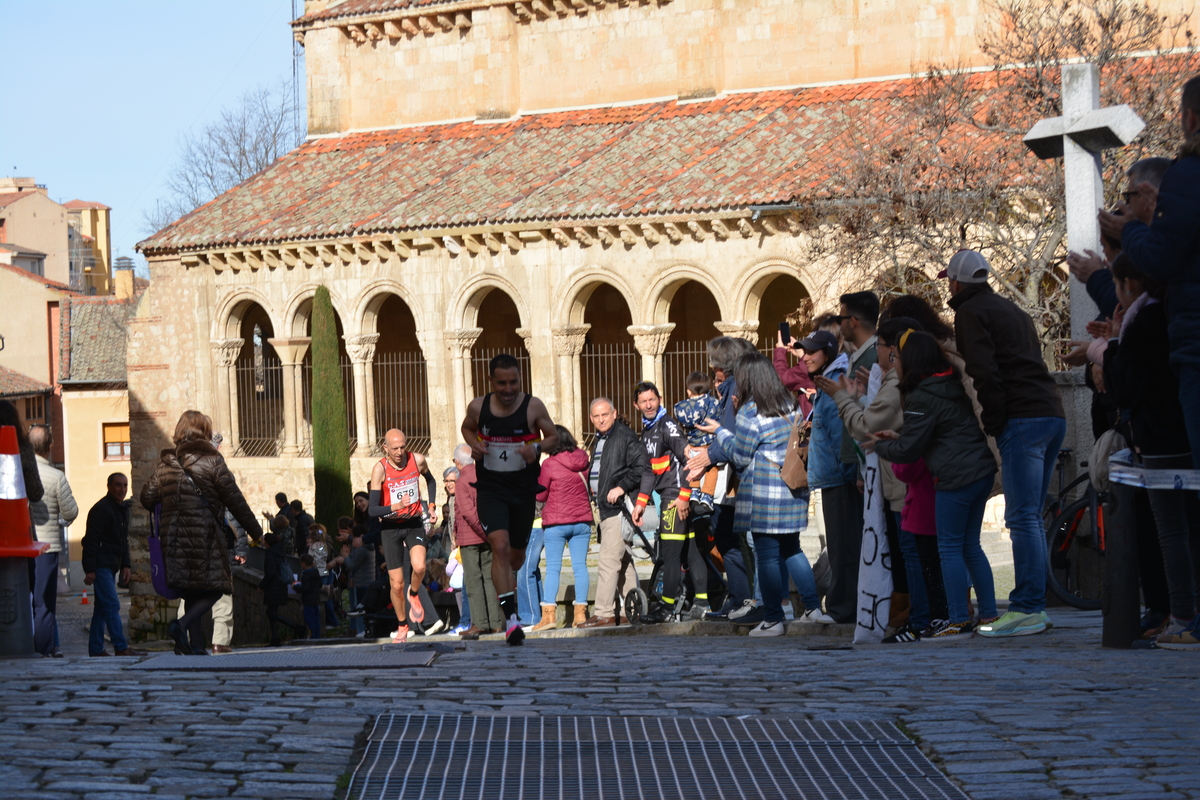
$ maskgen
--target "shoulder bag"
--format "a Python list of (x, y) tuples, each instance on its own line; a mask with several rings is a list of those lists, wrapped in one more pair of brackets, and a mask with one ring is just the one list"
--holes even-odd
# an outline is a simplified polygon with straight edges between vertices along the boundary
[(807, 463), (808, 450), (811, 433), (811, 420), (797, 413), (797, 419), (792, 425), (784, 461), (779, 467), (782, 480), (787, 487), (794, 491), (808, 488)]

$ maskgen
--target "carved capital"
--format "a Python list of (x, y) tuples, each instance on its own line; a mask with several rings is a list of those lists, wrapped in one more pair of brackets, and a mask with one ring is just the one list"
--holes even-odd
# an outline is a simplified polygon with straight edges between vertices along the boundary
[(379, 333), (373, 333), (345, 337), (346, 349), (352, 362), (361, 363), (372, 363), (377, 343), (380, 337)]
[(445, 331), (445, 340), (455, 357), (462, 357), (469, 353), (474, 344), (482, 333), (484, 329), (476, 327)]
[(592, 326), (587, 324), (556, 327), (552, 329), (554, 349), (556, 355), (574, 357), (580, 354), (584, 346), (587, 334)]
[(312, 339), (308, 337), (268, 339), (267, 342), (273, 347), (280, 358), (282, 363), (286, 365), (297, 365), (302, 363)]
[(749, 341), (756, 342), (758, 338), (759, 321), (718, 321), (713, 323), (715, 328), (723, 335), (732, 337), (745, 339)]
[(523, 340), (525, 346), (526, 352), (532, 352), (533, 333), (531, 328), (516, 328), (515, 331)]
[(639, 326), (635, 325), (628, 326), (627, 330), (634, 338), (635, 346), (639, 353), (645, 356), (659, 356), (664, 352), (671, 335), (676, 326), (673, 322), (664, 324)]
[(219, 367), (226, 368), (234, 365), (245, 344), (244, 339), (225, 339), (211, 340), (211, 345), (216, 363)]

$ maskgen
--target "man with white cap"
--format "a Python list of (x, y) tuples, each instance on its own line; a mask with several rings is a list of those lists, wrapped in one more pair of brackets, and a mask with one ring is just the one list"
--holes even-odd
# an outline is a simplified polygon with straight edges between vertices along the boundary
[(955, 317), (956, 343), (975, 386), (982, 409), (981, 419), (985, 432), (996, 439), (1001, 454), (1006, 507), (1005, 517), (1012, 541), (1016, 579), (1008, 612), (995, 621), (982, 620), (976, 632), (985, 637), (1007, 637), (1040, 633), (1051, 627), (1045, 609), (1046, 555), (1041, 517), (1043, 502), (1066, 431), (1064, 406), (1042, 355), (1042, 344), (1030, 316), (1009, 300), (997, 295), (988, 284), (990, 266), (983, 255), (973, 250), (959, 250), (938, 277), (947, 278)]

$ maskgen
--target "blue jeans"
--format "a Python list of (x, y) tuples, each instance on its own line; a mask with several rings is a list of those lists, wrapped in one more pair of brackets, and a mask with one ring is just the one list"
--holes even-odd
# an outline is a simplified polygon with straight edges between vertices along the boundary
[(711, 523), (713, 532), (714, 543), (723, 559), (728, 589), (727, 604), (736, 607), (741, 606), (744, 601), (751, 597), (750, 585), (738, 535), (733, 532), (735, 509), (734, 505), (717, 505), (714, 510)]
[(104, 636), (106, 626), (115, 651), (122, 651), (128, 649), (128, 644), (124, 636), (120, 613), (120, 602), (117, 594), (116, 583), (117, 570), (103, 567), (96, 568), (93, 587), (95, 599), (89, 638), (89, 655), (98, 655), (105, 650)]
[(914, 534), (903, 529), (900, 522), (901, 514), (895, 511), (899, 547), (903, 557), (905, 575), (908, 583), (910, 610), (909, 623), (917, 631), (923, 630), (930, 624), (930, 605)]
[(755, 538), (753, 533), (748, 532), (745, 534), (743, 555), (746, 563), (750, 565), (747, 571), (747, 576), (753, 586), (752, 598), (761, 606), (763, 599), (761, 581), (758, 577), (759, 565)]
[(303, 608), (303, 617), (310, 633), (310, 638), (315, 639), (321, 638), (320, 615), (320, 606), (315, 606), (305, 605)]
[[(1015, 587), (1010, 596), (1010, 611), (1037, 613), (1045, 610), (1047, 560), (1046, 537), (1042, 519), (1043, 508), (1057, 458), (1065, 436), (1067, 422), (1062, 417), (1009, 419), (997, 442), (1002, 458), (1004, 492), (1006, 505), (1005, 520), (1010, 532), (1014, 559)], [(948, 598), (950, 588), (947, 581)]]
[(951, 623), (969, 622), (968, 595), (973, 582), (979, 605), (980, 618), (997, 617), (993, 576), (989, 562), (980, 544), (980, 533), (987, 500), (994, 481), (994, 476), (988, 476), (957, 490), (937, 490), (935, 503), (938, 547)]
[(58, 636), (56, 618), (56, 609), (59, 561), (59, 552), (48, 552), (29, 560), (30, 585), (33, 597), (34, 651), (44, 656), (50, 656), (58, 645)]
[(781, 535), (757, 534), (755, 538), (757, 582), (762, 588), (764, 619), (769, 622), (781, 622), (785, 617), (781, 604), (788, 594), (789, 578), (795, 583), (807, 610), (821, 607), (812, 568), (800, 547), (798, 533)]
[(518, 571), (516, 588), (519, 618), (522, 625), (533, 625), (540, 619), (540, 604), (542, 600), (542, 576), (539, 567), (544, 540), (544, 534), (541, 528), (535, 527), (531, 531), (524, 562)]
[(469, 596), (465, 590), (458, 591), (461, 597), (461, 608), (459, 624), (465, 628), (471, 627), (471, 616), (469, 602), (468, 603)]
[(587, 556), (591, 538), (591, 525), (585, 522), (551, 526), (544, 529), (546, 561), (547, 568), (543, 588), (547, 602), (557, 602), (562, 566), (562, 556), (565, 547), (569, 546), (575, 585), (575, 605), (587, 605), (590, 586), (587, 565)]

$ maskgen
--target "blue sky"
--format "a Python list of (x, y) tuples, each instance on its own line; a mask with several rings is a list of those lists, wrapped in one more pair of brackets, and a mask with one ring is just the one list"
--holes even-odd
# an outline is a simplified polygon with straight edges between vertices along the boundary
[(142, 215), (163, 194), (182, 134), (215, 120), (223, 107), (234, 105), (246, 91), (292, 78), (291, 0), (0, 0), (0, 176), (32, 177), (48, 187), (50, 197), (61, 203), (76, 198), (112, 206), (113, 256), (128, 255), (141, 262), (133, 247), (147, 235)]

